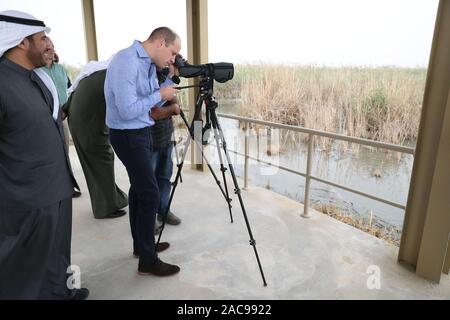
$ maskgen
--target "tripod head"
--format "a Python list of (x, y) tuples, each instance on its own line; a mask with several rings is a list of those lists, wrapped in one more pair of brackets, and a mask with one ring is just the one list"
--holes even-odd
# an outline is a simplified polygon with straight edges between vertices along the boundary
[[(194, 134), (194, 125), (200, 122), (202, 129), (202, 144), (207, 146), (209, 138), (211, 126), (215, 129), (219, 126), (215, 111), (218, 105), (214, 96), (214, 80), (218, 81), (213, 72), (203, 72), (195, 75), (199, 77), (199, 85), (179, 86), (174, 88), (179, 89), (184, 89), (196, 87), (198, 88), (197, 98), (195, 107), (195, 111), (192, 124), (193, 125), (189, 126), (182, 111), (180, 114), (191, 133)], [(203, 102), (205, 105), (205, 123), (204, 126), (201, 112)], [(181, 83), (179, 76), (174, 76), (170, 79), (176, 84)], [(167, 77), (168, 73), (168, 68), (161, 73), (163, 78)], [(233, 77), (231, 72), (231, 76), (224, 81), (219, 81), (220, 82), (225, 82)], [(230, 70), (233, 70), (232, 66)]]
[[(214, 82), (210, 77), (206, 76), (202, 77), (201, 77), (198, 85), (193, 85), (181, 86), (173, 87), (176, 89), (180, 89), (178, 90), (197, 87), (199, 89), (197, 97), (197, 101), (202, 96), (202, 100), (206, 100), (213, 96), (213, 92)], [(179, 84), (181, 79), (177, 76), (172, 76), (172, 80), (175, 84)]]
[(220, 125), (215, 111), (218, 107), (218, 104), (215, 98), (213, 88), (214, 83), (213, 78), (208, 77), (204, 77), (200, 79), (198, 98), (196, 106), (196, 112), (194, 116), (194, 121), (202, 121), (201, 116), (201, 107), (202, 101), (205, 105), (205, 124), (202, 129), (202, 144), (207, 145), (210, 137), (211, 127), (216, 130)]
[[(201, 75), (198, 85), (181, 86), (174, 88), (180, 89), (184, 89), (196, 87), (199, 88), (195, 107), (195, 111), (193, 119), (193, 124), (200, 122), (202, 123), (202, 144), (207, 146), (211, 127), (211, 117), (217, 119), (215, 115), (215, 110), (218, 106), (214, 96), (214, 81), (215, 79), (207, 75)], [(203, 120), (201, 114), (202, 106), (203, 102), (205, 105), (206, 124), (203, 127)], [(175, 84), (179, 84), (181, 79), (177, 76), (173, 76), (172, 80)], [(193, 126), (189, 127), (188, 125), (189, 130), (193, 135), (194, 131)], [(213, 128), (216, 128), (216, 121), (213, 120), (212, 123)], [(180, 115), (184, 118), (184, 114)]]

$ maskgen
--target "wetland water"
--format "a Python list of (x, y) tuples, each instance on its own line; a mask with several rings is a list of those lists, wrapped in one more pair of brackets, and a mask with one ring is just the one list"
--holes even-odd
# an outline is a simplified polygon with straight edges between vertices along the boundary
[[(328, 147), (320, 143), (314, 147), (312, 162), (312, 175), (401, 204), (406, 205), (413, 162), (413, 156), (364, 146), (357, 146), (346, 143), (328, 141)], [(381, 226), (393, 226), (401, 229), (404, 216), (404, 210), (325, 184), (311, 180), (310, 201), (312, 207), (318, 204), (331, 206), (338, 209), (343, 213), (368, 218), (371, 213)], [(272, 155), (267, 155), (267, 137), (263, 129), (258, 132), (251, 130), (249, 136), (249, 153), (252, 157), (305, 173), (307, 157), (307, 144), (301, 141), (301, 133), (291, 133), (281, 130), (276, 134), (272, 132)], [(299, 175), (280, 169), (274, 168), (253, 160), (249, 160), (249, 183), (269, 189), (302, 203), (304, 202), (305, 178)], [(240, 129), (238, 121), (219, 117), (220, 123), (224, 132), (228, 149), (244, 153), (244, 131)], [(230, 152), (231, 160), (239, 177), (244, 177), (244, 162), (243, 157)], [(210, 145), (206, 152), (215, 169), (218, 174), (220, 165), (215, 145)], [(231, 108), (221, 108), (219, 112), (226, 113)], [(212, 133), (209, 142), (214, 142)], [(229, 178), (228, 185), (233, 182)]]

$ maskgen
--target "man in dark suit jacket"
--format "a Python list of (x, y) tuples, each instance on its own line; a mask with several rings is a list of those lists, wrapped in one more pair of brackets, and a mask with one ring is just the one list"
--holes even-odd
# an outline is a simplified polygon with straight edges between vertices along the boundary
[(64, 139), (58, 100), (53, 82), (34, 69), (44, 65), (46, 52), (50, 48), (45, 33), (50, 31), (43, 22), (24, 12), (9, 10), (0, 13), (0, 266), (0, 299), (85, 299), (90, 292), (85, 288), (73, 289), (68, 278), (67, 270), (71, 263), (70, 258), (72, 215), (72, 191), (76, 183), (71, 170), (69, 159), (64, 147)]

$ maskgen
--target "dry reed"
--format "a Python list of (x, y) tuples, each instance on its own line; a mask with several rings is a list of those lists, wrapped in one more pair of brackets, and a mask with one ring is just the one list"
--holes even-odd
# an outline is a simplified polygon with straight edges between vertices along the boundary
[(417, 137), (426, 73), (426, 69), (376, 68), (361, 68), (351, 67), (335, 68), (311, 66), (262, 65), (235, 65), (235, 79), (221, 85), (216, 86), (215, 90), (217, 98), (237, 99), (240, 114), (247, 117), (286, 124), (297, 125), (320, 130), (397, 144), (413, 143)]

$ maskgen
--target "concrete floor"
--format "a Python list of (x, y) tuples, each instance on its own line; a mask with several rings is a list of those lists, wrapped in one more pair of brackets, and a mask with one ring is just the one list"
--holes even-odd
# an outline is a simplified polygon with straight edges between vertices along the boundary
[[(398, 248), (361, 231), (322, 214), (313, 211), (310, 219), (301, 218), (302, 204), (262, 188), (252, 187), (242, 193), (251, 227), (268, 285), (264, 287), (237, 197), (233, 194), (233, 206), (234, 224), (230, 223), (227, 205), (210, 173), (193, 172), (188, 165), (182, 171), (183, 182), (177, 188), (172, 209), (183, 221), (179, 226), (167, 226), (163, 234), (163, 241), (170, 241), (171, 247), (159, 255), (163, 261), (180, 265), (180, 273), (172, 277), (141, 276), (137, 274), (137, 259), (133, 258), (128, 215), (113, 220), (97, 220), (92, 216), (89, 194), (75, 150), (72, 145), (70, 151), (74, 172), (84, 194), (73, 201), (72, 263), (81, 267), (81, 285), (90, 289), (90, 299), (304, 299), (450, 299), (450, 277), (444, 274), (439, 285), (428, 282), (397, 263)], [(116, 160), (116, 179), (119, 186), (127, 193), (129, 185), (127, 174), (120, 161)]]

